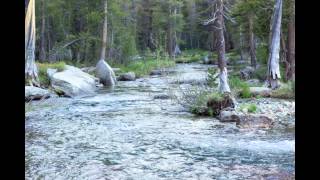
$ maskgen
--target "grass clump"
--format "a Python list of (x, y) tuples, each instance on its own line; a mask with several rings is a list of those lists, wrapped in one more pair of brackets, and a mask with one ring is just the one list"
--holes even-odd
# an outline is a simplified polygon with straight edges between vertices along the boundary
[(288, 99), (294, 99), (295, 97), (295, 82), (291, 81), (288, 81), (288, 82), (281, 85), (280, 88), (277, 89), (272, 92), (271, 97), (275, 98)]
[(202, 57), (200, 56), (202, 55), (195, 55), (193, 56), (187, 56), (177, 57), (175, 60), (176, 63), (189, 63), (196, 62), (200, 61)]
[(211, 112), (209, 112), (207, 105), (208, 97), (209, 93), (207, 92), (200, 92), (195, 98), (191, 105), (190, 105), (189, 109), (191, 113), (198, 115), (207, 115), (211, 116), (214, 114)]
[(207, 92), (203, 92), (196, 97), (194, 102), (191, 106), (190, 108), (190, 112), (197, 115), (208, 116), (217, 116), (219, 113), (225, 100), (225, 99), (224, 95), (218, 92), (210, 92), (212, 93)]
[(231, 90), (232, 88), (237, 97), (238, 96), (242, 98), (248, 98), (252, 97), (252, 95), (250, 91), (250, 87), (249, 87), (248, 83), (247, 83), (243, 81), (238, 77), (234, 76), (231, 76), (229, 80), (229, 84), (231, 88)]
[(129, 63), (125, 65), (123, 64), (113, 64), (112, 67), (120, 68), (122, 73), (127, 72), (134, 72), (137, 78), (138, 77), (142, 77), (142, 76), (150, 74), (151, 71), (155, 69), (161, 68), (170, 67), (175, 65), (175, 62), (171, 60), (161, 59), (158, 60), (154, 59), (148, 59), (146, 60), (142, 60), (132, 61)]
[(38, 62), (36, 63), (38, 68), (38, 75), (40, 83), (42, 86), (47, 87), (50, 85), (50, 81), (48, 76), (47, 75), (47, 70), (48, 68), (57, 69), (58, 72), (64, 71), (66, 63), (62, 61), (59, 62), (53, 63), (40, 63)]
[(240, 109), (242, 112), (246, 112), (253, 113), (257, 112), (257, 106), (254, 104), (250, 104), (252, 103), (248, 104), (244, 104), (240, 105)]

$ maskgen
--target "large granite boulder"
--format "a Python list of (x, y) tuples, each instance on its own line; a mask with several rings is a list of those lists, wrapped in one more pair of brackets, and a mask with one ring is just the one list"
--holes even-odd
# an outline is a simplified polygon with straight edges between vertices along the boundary
[(64, 70), (63, 71), (54, 73), (50, 79), (52, 88), (59, 94), (62, 94), (69, 97), (80, 96), (84, 96), (89, 95), (94, 93), (96, 89), (96, 82), (95, 77), (82, 71), (78, 68), (72, 66), (66, 65)]

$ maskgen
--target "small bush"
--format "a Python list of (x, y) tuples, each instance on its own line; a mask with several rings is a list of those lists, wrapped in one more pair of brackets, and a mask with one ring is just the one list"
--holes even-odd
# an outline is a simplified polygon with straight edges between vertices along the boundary
[(207, 92), (203, 92), (197, 96), (194, 102), (195, 103), (191, 105), (190, 109), (191, 113), (198, 115), (211, 116), (217, 116), (222, 108), (224, 108), (224, 105), (226, 105), (229, 103), (225, 103), (225, 96), (222, 94), (218, 92), (213, 92), (209, 93)]
[[(192, 99), (191, 102), (186, 102), (191, 104), (188, 105), (191, 113), (198, 115), (209, 115), (209, 113), (207, 105), (208, 98), (209, 92), (205, 91), (200, 91), (202, 92), (197, 92), (197, 94), (193, 94), (193, 97), (188, 97), (189, 98)], [(187, 97), (183, 97), (186, 98), (187, 98)], [(211, 114), (213, 114), (212, 112)]]
[(218, 77), (217, 72), (217, 68), (208, 68), (207, 82), (209, 87), (217, 87), (218, 85), (216, 82), (216, 81)]
[(240, 106), (240, 110), (244, 112), (246, 112), (246, 111), (250, 113), (255, 113), (257, 110), (257, 106), (254, 104), (243, 104), (241, 105)]
[(237, 96), (239, 96), (243, 98), (248, 98), (252, 97), (252, 95), (250, 91), (250, 87), (249, 87), (248, 83), (245, 82), (240, 79), (239, 77), (231, 76), (229, 80), (229, 84), (231, 88)]

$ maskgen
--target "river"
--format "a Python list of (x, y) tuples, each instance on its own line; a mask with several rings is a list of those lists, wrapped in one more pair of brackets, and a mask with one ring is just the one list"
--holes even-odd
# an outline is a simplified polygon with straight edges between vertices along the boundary
[(192, 179), (198, 179), (202, 180), (211, 179), (227, 180), (234, 179), (262, 179), (266, 174), (284, 172), (293, 173), (295, 169), (295, 142), (294, 133), (277, 133), (266, 130), (251, 130), (239, 129), (233, 124), (221, 123), (216, 119), (208, 117), (197, 117), (189, 113), (173, 100), (169, 99), (154, 99), (154, 95), (165, 94), (178, 89), (178, 85), (171, 82), (178, 79), (205, 79), (207, 66), (198, 64), (178, 64), (168, 76), (153, 76), (126, 82), (119, 82), (114, 89), (100, 89), (95, 96), (78, 98), (53, 98), (43, 102), (32, 102), (32, 111), (26, 113), (25, 128), (25, 173), (26, 179), (115, 179), (136, 180), (179, 179), (183, 180)]

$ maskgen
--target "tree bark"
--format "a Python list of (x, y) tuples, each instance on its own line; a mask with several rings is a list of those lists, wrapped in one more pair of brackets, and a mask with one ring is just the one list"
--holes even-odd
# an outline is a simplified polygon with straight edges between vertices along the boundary
[(105, 0), (104, 7), (104, 22), (103, 26), (102, 41), (100, 56), (100, 61), (101, 59), (105, 60), (106, 51), (107, 43), (107, 11), (108, 13), (107, 8), (107, 0)]
[(45, 0), (41, 0), (41, 26), (40, 43), (40, 48), (39, 59), (40, 61), (44, 61), (46, 60), (46, 56), (45, 41), (45, 12), (44, 14), (45, 10)]
[(217, 0), (217, 7), (218, 5), (217, 14), (216, 26), (218, 45), (218, 66), (220, 70), (219, 79), (220, 79), (219, 90), (221, 93), (230, 92), (230, 88), (228, 84), (228, 77), (226, 65), (225, 52), (225, 46), (224, 33), (224, 29), (223, 8), (223, 0)]
[(243, 37), (241, 25), (239, 25), (239, 34), (240, 32), (239, 37), (239, 42), (240, 56), (241, 60), (245, 59), (243, 57)]
[(276, 5), (275, 3), (274, 11), (271, 23), (272, 23), (271, 28), (271, 40), (269, 48), (268, 69), (268, 75), (267, 73), (268, 81), (268, 86), (272, 88), (273, 89), (280, 87), (279, 79), (281, 78), (280, 73), (279, 63), (280, 43), (280, 33), (281, 27), (282, 7), (282, 0), (276, 0)]
[[(287, 60), (289, 67), (288, 69), (287, 80), (295, 80), (295, 24), (294, 13), (292, 13), (289, 21), (288, 28), (288, 51)], [(292, 5), (293, 11), (294, 9), (294, 3), (293, 1)]]
[(36, 41), (35, 33), (36, 29), (35, 28), (35, 4), (34, 0), (30, 0), (27, 4), (27, 10), (25, 20), (25, 80), (31, 85), (40, 86), (38, 76), (38, 72), (37, 67), (35, 63), (35, 39)]
[(250, 41), (249, 45), (250, 51), (249, 49), (251, 60), (251, 66), (256, 69), (257, 62), (256, 57), (256, 49), (255, 36), (253, 30), (253, 16), (254, 15), (250, 14), (248, 19), (249, 21), (249, 41)]

